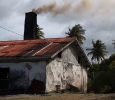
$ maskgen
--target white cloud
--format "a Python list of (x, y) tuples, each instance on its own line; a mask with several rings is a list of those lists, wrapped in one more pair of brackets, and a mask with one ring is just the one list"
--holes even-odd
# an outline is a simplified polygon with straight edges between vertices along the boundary
[[(42, 27), (44, 32), (45, 32), (45, 36), (46, 38), (55, 37), (62, 37), (66, 36), (64, 32), (68, 31), (68, 27), (71, 27), (75, 25), (76, 24), (81, 24), (86, 31), (86, 32), (85, 36), (87, 40), (85, 41), (84, 42), (83, 48), (85, 49), (92, 46), (91, 42), (93, 38), (95, 40), (99, 39), (107, 45), (107, 50), (108, 50), (110, 54), (115, 52), (112, 44), (112, 40), (115, 38), (115, 22), (114, 18), (115, 14), (114, 12), (115, 8), (115, 1), (113, 0), (94, 0), (96, 1), (90, 0), (75, 0), (72, 3), (71, 0), (68, 0), (68, 2), (71, 2), (72, 7), (72, 8), (64, 13), (59, 14), (54, 16), (51, 12), (42, 14), (37, 16), (38, 20), (38, 24)], [(24, 24), (25, 14), (26, 12), (30, 12), (33, 8), (37, 8), (44, 4), (46, 4), (53, 1), (53, 0), (9, 0), (0, 0), (0, 25), (1, 26), (17, 33), (23, 35), (24, 31)], [(1, 28), (0, 29), (0, 35), (1, 33), (0, 40), (2, 41), (22, 39), (24, 38), (13, 33), (7, 31)], [(63, 4), (62, 0), (54, 0), (57, 2), (58, 6), (59, 4), (63, 5)]]

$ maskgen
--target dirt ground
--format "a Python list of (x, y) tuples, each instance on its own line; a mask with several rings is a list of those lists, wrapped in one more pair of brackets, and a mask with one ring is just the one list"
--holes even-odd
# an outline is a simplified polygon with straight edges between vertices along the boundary
[(115, 93), (109, 94), (97, 94), (91, 93), (87, 94), (73, 93), (62, 93), (64, 94), (56, 93), (51, 93), (49, 94), (41, 94), (43, 95), (37, 94), (22, 94), (12, 95), (8, 95), (0, 96), (0, 100), (115, 100)]

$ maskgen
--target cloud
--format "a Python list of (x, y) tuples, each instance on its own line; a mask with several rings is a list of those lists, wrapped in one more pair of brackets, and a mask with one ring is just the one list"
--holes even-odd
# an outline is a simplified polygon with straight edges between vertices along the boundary
[[(3, 0), (2, 1), (2, 3), (0, 3), (0, 19), (3, 19), (12, 15), (15, 5), (14, 7), (11, 7), (11, 4), (12, 6), (11, 2), (7, 3), (7, 1)], [(14, 1), (15, 0), (13, 0), (13, 1)]]
[[(52, 0), (17, 0), (11, 0), (7, 1), (5, 0), (1, 0), (0, 7), (0, 25), (10, 30), (20, 34), (23, 35), (24, 31), (24, 25), (25, 13), (28, 12), (32, 11), (33, 8), (39, 9), (40, 8), (42, 9), (42, 13), (37, 15), (38, 20), (38, 24), (42, 27), (44, 32), (45, 32), (45, 36), (46, 38), (55, 37), (62, 37), (66, 36), (65, 33), (66, 32), (68, 31), (68, 27), (72, 27), (76, 24), (81, 24), (86, 31), (85, 35), (86, 39), (84, 42), (83, 48), (85, 49), (91, 47), (93, 47), (92, 46), (91, 42), (93, 38), (95, 40), (99, 39), (102, 40), (103, 43), (105, 43), (109, 52), (109, 54), (114, 53), (114, 49), (112, 43), (114, 41), (112, 41), (115, 37), (114, 32), (115, 34), (115, 22), (114, 18), (115, 14), (114, 12), (115, 8), (115, 0), (73, 0), (75, 1), (69, 0), (55, 0), (55, 2)], [(0, 40), (10, 40), (23, 39), (23, 37), (21, 37), (12, 33), (9, 32), (2, 29), (0, 29), (0, 33), (1, 35)], [(53, 5), (51, 8), (47, 6), (50, 6)]]
[[(40, 8), (41, 10), (42, 11), (37, 13), (42, 13), (42, 16), (47, 16), (47, 20), (50, 22), (56, 23), (62, 26), (63, 26), (64, 30), (63, 32), (64, 34), (64, 31), (67, 31), (67, 27), (71, 27), (75, 25), (76, 24), (81, 24), (86, 31), (85, 38), (86, 36), (86, 41), (84, 41), (84, 43), (83, 48), (85, 49), (92, 46), (91, 42), (93, 38), (95, 40), (99, 39), (102, 40), (103, 44), (104, 42), (107, 47), (108, 52), (109, 50), (109, 54), (113, 53), (114, 51), (112, 43), (112, 41), (115, 37), (114, 32), (115, 34), (115, 27), (114, 29), (115, 23), (114, 17), (115, 15), (114, 11), (115, 9), (115, 1), (113, 0), (95, 0), (97, 1), (91, 0), (79, 0), (79, 2), (76, 1), (72, 2), (68, 0), (67, 1), (65, 5), (63, 1), (61, 6), (60, 4), (59, 6), (56, 2), (52, 2), (44, 5), (42, 5), (36, 9), (39, 10)], [(56, 11), (51, 9), (56, 8), (63, 9), (61, 8), (66, 6), (69, 2), (70, 5), (67, 10), (62, 10), (62, 12), (57, 13), (53, 12)], [(50, 5), (55, 5), (50, 9), (46, 6), (52, 6)], [(41, 9), (43, 7), (47, 7), (45, 9)], [(66, 26), (64, 28), (63, 24), (64, 25)], [(40, 16), (39, 14), (37, 15)]]

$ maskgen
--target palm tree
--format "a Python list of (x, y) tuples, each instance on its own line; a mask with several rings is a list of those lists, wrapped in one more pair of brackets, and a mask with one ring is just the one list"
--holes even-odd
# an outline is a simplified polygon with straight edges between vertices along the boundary
[(82, 40), (86, 40), (87, 39), (83, 36), (85, 33), (85, 31), (82, 27), (82, 25), (81, 27), (79, 23), (78, 25), (73, 26), (75, 27), (69, 28), (68, 27), (69, 31), (70, 32), (66, 32), (67, 35), (69, 35), (69, 37), (75, 37), (73, 36), (77, 37), (78, 40), (80, 44), (83, 44)]
[(86, 55), (92, 55), (91, 60), (93, 60), (91, 61), (96, 60), (99, 64), (100, 60), (106, 59), (104, 58), (108, 52), (106, 51), (106, 47), (104, 43), (101, 42), (103, 41), (99, 40), (95, 41), (95, 43), (92, 39), (92, 42), (93, 48), (88, 48), (85, 50), (91, 51)]
[(37, 26), (37, 38), (39, 39), (44, 38), (44, 32), (40, 30), (44, 29), (42, 28), (40, 28), (38, 24)]

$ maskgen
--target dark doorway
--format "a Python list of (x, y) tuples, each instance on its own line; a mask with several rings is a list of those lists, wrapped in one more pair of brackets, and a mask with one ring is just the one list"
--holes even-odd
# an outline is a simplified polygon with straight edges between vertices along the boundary
[(0, 68), (0, 89), (9, 89), (9, 68)]

